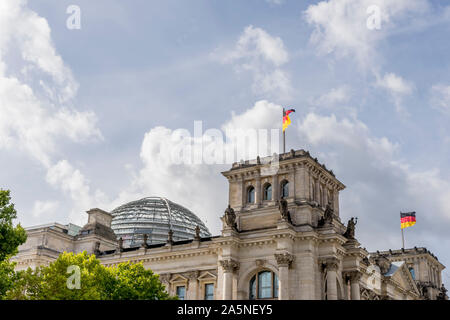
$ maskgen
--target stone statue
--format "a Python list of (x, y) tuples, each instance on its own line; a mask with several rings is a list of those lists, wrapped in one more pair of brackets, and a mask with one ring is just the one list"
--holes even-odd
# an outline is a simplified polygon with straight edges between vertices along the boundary
[(167, 243), (169, 244), (173, 244), (174, 240), (173, 242), (173, 230), (170, 229), (168, 232), (168, 238)]
[(281, 216), (282, 219), (291, 223), (290, 212), (289, 214), (288, 208), (288, 204), (284, 197), (280, 197), (282, 198), (278, 201), (278, 206)]
[(319, 222), (319, 226), (321, 226), (327, 224), (331, 224), (333, 220), (334, 215), (334, 211), (332, 207), (330, 202), (329, 202), (326, 207), (323, 217), (321, 218)]
[(101, 253), (100, 250), (100, 243), (98, 240), (96, 243), (95, 241), (94, 248), (94, 253), (96, 256), (100, 254)]
[(119, 252), (122, 252), (123, 250), (123, 240), (121, 236), (118, 241), (119, 248)]
[(352, 217), (348, 222), (346, 232), (345, 230), (344, 237), (346, 237), (348, 239), (355, 239), (355, 227), (357, 223), (357, 218)]
[(436, 298), (438, 300), (446, 300), (448, 299), (447, 294), (446, 294), (448, 290), (445, 288), (444, 284), (442, 284), (440, 290), (440, 291)]
[(230, 205), (228, 205), (227, 210), (226, 208), (224, 216), (225, 218), (225, 222), (227, 226), (237, 231), (236, 215), (233, 208), (232, 209)]
[(147, 242), (148, 240), (148, 236), (149, 235), (145, 234), (143, 236), (143, 242), (142, 247), (147, 248), (148, 246)]
[(200, 227), (197, 225), (195, 229), (195, 233), (194, 240), (199, 241), (200, 241), (201, 237), (200, 236)]

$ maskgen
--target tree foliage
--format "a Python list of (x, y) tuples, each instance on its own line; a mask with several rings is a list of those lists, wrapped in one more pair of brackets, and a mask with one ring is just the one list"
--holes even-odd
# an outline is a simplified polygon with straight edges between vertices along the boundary
[[(34, 270), (30, 269), (18, 272), (13, 288), (7, 292), (6, 299), (52, 300), (159, 300), (172, 299), (164, 290), (164, 286), (159, 282), (159, 277), (150, 270), (146, 270), (141, 263), (135, 264), (128, 262), (122, 263), (114, 267), (104, 267), (94, 255), (89, 255), (85, 252), (77, 254), (63, 252), (58, 259), (47, 266), (42, 266)], [(71, 270), (79, 270), (79, 288), (74, 287), (77, 281), (75, 277), (77, 272)]]
[(13, 219), (16, 219), (17, 213), (14, 207), (14, 204), (10, 203), (11, 198), (9, 190), (4, 190), (0, 189), (0, 262), (7, 260), (11, 256), (17, 254), (18, 250), (18, 246), (24, 243), (27, 237), (26, 232), (19, 224), (14, 227), (13, 223)]
[(18, 223), (17, 227), (13, 225), (13, 220), (18, 216), (13, 203), (9, 204), (11, 199), (9, 190), (4, 190), (0, 189), (0, 300), (4, 297), (6, 293), (13, 285), (17, 279), (17, 275), (14, 271), (15, 264), (9, 261), (10, 257), (14, 256), (18, 251), (18, 246), (24, 243), (27, 237), (26, 232)]

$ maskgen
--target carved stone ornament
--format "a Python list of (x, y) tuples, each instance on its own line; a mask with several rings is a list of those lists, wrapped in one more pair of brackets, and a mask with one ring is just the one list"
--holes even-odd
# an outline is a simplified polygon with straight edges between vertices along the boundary
[(438, 300), (448, 300), (448, 298), (447, 294), (446, 294), (448, 290), (445, 287), (443, 283), (440, 289), (439, 288), (439, 293), (436, 298)]
[(347, 238), (348, 239), (355, 239), (355, 227), (357, 223), (357, 218), (352, 217), (348, 222), (347, 224), (347, 228), (343, 236)]
[(231, 228), (237, 231), (236, 216), (234, 209), (229, 205), (228, 206), (226, 210), (225, 209), (224, 220), (226, 225)]
[(118, 251), (121, 252), (123, 251), (123, 240), (121, 236), (118, 241)]
[(193, 280), (197, 280), (199, 275), (199, 271), (188, 271), (190, 272), (185, 272), (183, 275), (191, 281)]
[(282, 197), (281, 198), (278, 202), (278, 206), (281, 217), (283, 220), (287, 221), (292, 224), (290, 213), (288, 210), (288, 204), (286, 200)]
[(195, 233), (194, 240), (199, 241), (200, 241), (201, 237), (200, 236), (200, 227), (197, 225), (195, 229)]
[(287, 253), (283, 253), (281, 254), (275, 254), (275, 258), (277, 262), (278, 266), (285, 266), (289, 267), (294, 260), (295, 257), (291, 254)]
[(319, 226), (327, 225), (332, 223), (334, 215), (334, 210), (332, 207), (330, 202), (329, 202), (326, 207), (323, 217), (319, 220)]
[(263, 267), (265, 265), (266, 261), (267, 260), (261, 259), (256, 259), (255, 262), (256, 266), (259, 267)]
[(362, 275), (362, 273), (356, 270), (352, 271), (347, 271), (343, 273), (344, 279), (349, 280), (353, 283), (353, 282), (357, 282), (361, 279)]
[(172, 244), (174, 243), (173, 238), (173, 230), (170, 229), (168, 232), (168, 238), (167, 242), (168, 244)]
[(234, 271), (239, 269), (239, 264), (237, 261), (230, 259), (228, 260), (221, 260), (220, 263), (222, 267), (226, 273), (230, 273), (234, 272)]
[(329, 258), (324, 260), (323, 259), (322, 264), (323, 268), (327, 270), (328, 271), (335, 271), (338, 269), (339, 265), (339, 260), (335, 258)]
[(148, 235), (146, 234), (143, 235), (143, 240), (142, 247), (147, 248), (148, 246), (148, 242), (147, 244), (148, 239)]
[(96, 256), (100, 254), (101, 253), (100, 251), (100, 247), (101, 243), (98, 241), (96, 242), (95, 242), (93, 251)]
[(163, 274), (160, 274), (159, 277), (160, 281), (164, 283), (169, 283), (171, 277), (171, 273), (167, 273)]
[(391, 266), (391, 263), (388, 258), (382, 255), (380, 255), (374, 259), (375, 261), (375, 263), (380, 269), (381, 274), (386, 274), (389, 270)]

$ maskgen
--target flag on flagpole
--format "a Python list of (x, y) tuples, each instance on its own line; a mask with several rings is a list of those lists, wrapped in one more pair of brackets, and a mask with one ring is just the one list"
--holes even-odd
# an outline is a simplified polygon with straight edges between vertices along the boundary
[(288, 110), (283, 112), (283, 121), (282, 125), (283, 131), (283, 133), (286, 129), (291, 123), (291, 121), (289, 115), (290, 113), (295, 112), (295, 109), (290, 109)]
[(401, 219), (401, 229), (402, 229), (413, 226), (416, 222), (416, 219), (415, 212), (411, 212), (409, 213), (400, 213)]

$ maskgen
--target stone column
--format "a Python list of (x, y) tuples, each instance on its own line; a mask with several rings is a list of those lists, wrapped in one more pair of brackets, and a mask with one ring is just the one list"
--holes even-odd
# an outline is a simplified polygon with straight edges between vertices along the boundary
[(318, 177), (316, 181), (315, 179), (315, 197), (314, 201), (315, 201), (320, 204), (320, 177)]
[(327, 300), (337, 300), (338, 296), (337, 287), (337, 278), (338, 260), (336, 259), (328, 259), (326, 262), (327, 282)]
[(255, 203), (257, 206), (261, 205), (262, 202), (261, 177), (259, 176), (256, 177), (255, 190)]
[(221, 260), (220, 263), (223, 269), (223, 294), (222, 296), (223, 300), (230, 300), (232, 299), (233, 289), (233, 272), (239, 268), (239, 263), (234, 260), (230, 259), (227, 260)]
[(338, 216), (339, 218), (339, 193), (336, 189), (334, 192), (333, 198), (334, 202), (334, 214)]
[(187, 300), (198, 300), (198, 278), (199, 272), (197, 271), (194, 271), (186, 273), (186, 277), (189, 279), (188, 286), (186, 294)]
[(294, 259), (294, 256), (288, 253), (284, 253), (280, 254), (274, 254), (278, 265), (279, 275), (278, 273), (279, 285), (279, 289), (278, 300), (289, 300), (289, 268)]
[(171, 274), (169, 273), (165, 273), (167, 274), (161, 274), (160, 273), (159, 278), (161, 282), (165, 287), (165, 291), (170, 294), (171, 294), (170, 289), (170, 282)]
[(296, 193), (295, 186), (295, 178), (296, 170), (297, 170), (295, 165), (292, 165), (292, 167), (290, 167), (291, 171), (289, 174), (289, 198), (296, 198), (296, 196), (295, 191)]
[(278, 177), (276, 174), (272, 176), (272, 200), (276, 201), (279, 200), (279, 194), (278, 196), (279, 186), (278, 181)]
[(345, 277), (349, 279), (350, 280), (351, 294), (351, 300), (360, 300), (360, 286), (359, 282), (362, 274), (358, 271), (352, 271), (345, 273)]

